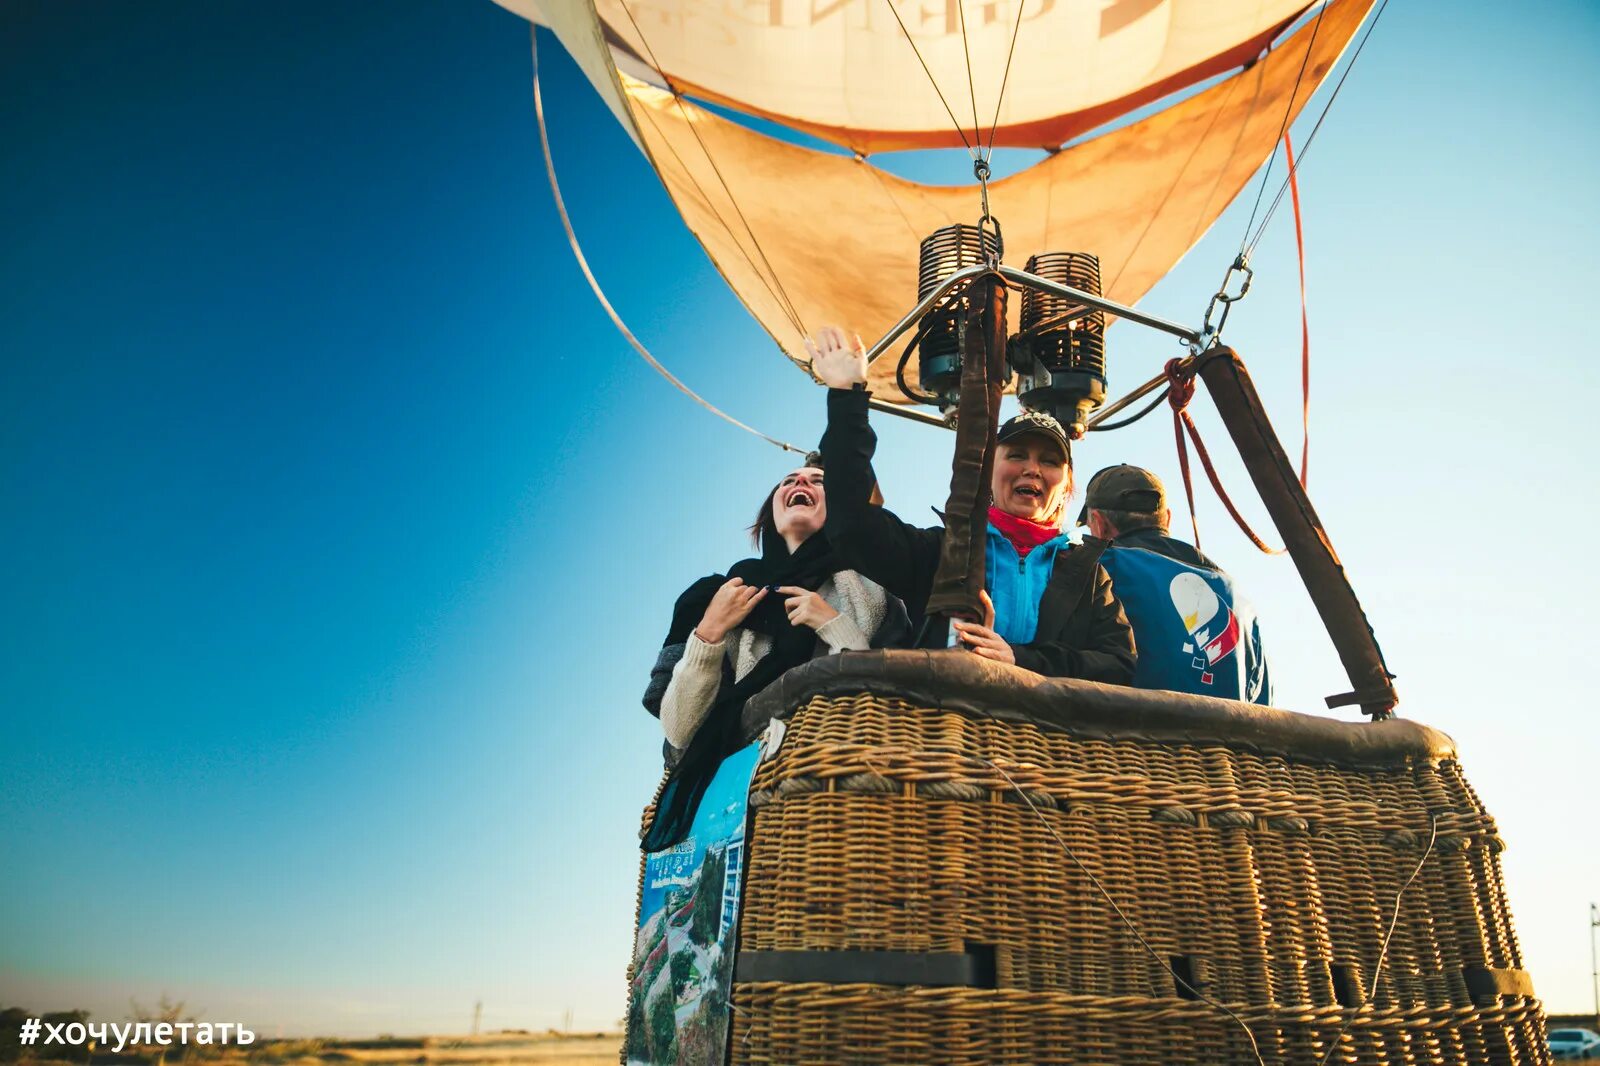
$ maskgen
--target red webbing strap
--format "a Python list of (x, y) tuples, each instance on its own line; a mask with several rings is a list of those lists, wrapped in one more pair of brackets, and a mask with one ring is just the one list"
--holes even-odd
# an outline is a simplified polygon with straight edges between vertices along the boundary
[(1239, 528), (1258, 549), (1267, 554), (1281, 554), (1286, 549), (1269, 547), (1253, 530), (1239, 512), (1222, 485), (1206, 448), (1191, 417), (1186, 409), (1194, 394), (1193, 379), (1197, 363), (1185, 368), (1181, 367), (1182, 359), (1174, 358), (1167, 363), (1165, 369), (1169, 383), (1168, 401), (1173, 410), (1174, 430), (1178, 456), (1195, 537), (1195, 548), (1201, 548), (1191, 475), (1184, 432), (1191, 439), (1212, 487)]
[(1201, 539), (1199, 533), (1193, 488), (1181, 418), (1185, 415), (1184, 409), (1191, 400), (1194, 392), (1193, 376), (1179, 370), (1180, 359), (1175, 358), (1166, 363), (1165, 370), (1169, 383), (1167, 399), (1173, 411), (1173, 422), (1176, 446), (1192, 527), (1195, 547), (1199, 551)]
[(1294, 157), (1289, 131), (1285, 128), (1283, 138), (1289, 175), (1288, 180), (1292, 199), (1299, 270), (1300, 297), (1302, 317), (1302, 452), (1299, 478), (1302, 489), (1306, 488), (1308, 483), (1309, 429), (1309, 334), (1302, 215)]

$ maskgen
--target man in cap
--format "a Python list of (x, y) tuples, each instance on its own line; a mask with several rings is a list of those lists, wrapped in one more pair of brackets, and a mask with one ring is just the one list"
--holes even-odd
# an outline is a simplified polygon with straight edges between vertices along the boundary
[(1271, 688), (1257, 620), (1246, 600), (1236, 594), (1232, 579), (1197, 548), (1168, 534), (1171, 515), (1162, 481), (1151, 472), (1133, 465), (1116, 465), (1097, 472), (1087, 485), (1085, 506), (1079, 518), (1093, 536), (1112, 542), (1101, 558), (1133, 627), (1138, 650), (1134, 686), (1189, 692), (1264, 704), (1271, 702)]

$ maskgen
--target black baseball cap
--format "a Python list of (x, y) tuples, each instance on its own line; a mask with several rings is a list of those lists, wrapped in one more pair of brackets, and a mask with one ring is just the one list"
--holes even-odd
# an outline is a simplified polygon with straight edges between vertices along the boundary
[(1078, 518), (1078, 525), (1087, 524), (1088, 510), (1113, 510), (1149, 513), (1164, 511), (1168, 505), (1163, 483), (1155, 474), (1143, 468), (1127, 464), (1120, 464), (1101, 469), (1090, 478), (1085, 495), (1085, 503)]
[(1024, 410), (1001, 425), (997, 432), (997, 442), (1004, 443), (1027, 434), (1042, 435), (1059, 444), (1065, 458), (1070, 461), (1071, 453), (1069, 438), (1058, 420), (1045, 412)]

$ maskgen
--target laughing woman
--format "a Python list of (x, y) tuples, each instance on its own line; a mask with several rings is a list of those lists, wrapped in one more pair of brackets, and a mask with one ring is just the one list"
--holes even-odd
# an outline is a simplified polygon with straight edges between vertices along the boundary
[(905, 607), (879, 585), (841, 564), (822, 531), (827, 517), (827, 496), (820, 461), (811, 455), (804, 466), (785, 476), (763, 501), (750, 535), (761, 556), (737, 562), (729, 571), (697, 580), (680, 597), (644, 698), (645, 706), (658, 716), (677, 761), (659, 805), (661, 813), (646, 840), (647, 851), (669, 845), (681, 836), (716, 765), (740, 745), (739, 718), (745, 702), (790, 669), (820, 655), (885, 646), (904, 641), (909, 629)]
[[(1071, 446), (1059, 423), (1048, 415), (1025, 412), (998, 428), (987, 530), (985, 603), (991, 616), (983, 622), (952, 622), (958, 642), (984, 657), (1047, 675), (1122, 684), (1131, 682), (1136, 659), (1132, 630), (1098, 557), (1105, 544), (1090, 537), (1080, 548), (1070, 545), (1061, 527), (1072, 488)], [(913, 527), (882, 508), (867, 506), (875, 481), (871, 466), (876, 439), (867, 419), (866, 363), (858, 338), (852, 346), (840, 330), (829, 327), (811, 347), (815, 372), (828, 387), (828, 425), (821, 448), (833, 482), (834, 504), (827, 517), (826, 534), (843, 561), (903, 600), (913, 619), (921, 622), (942, 550), (944, 529)], [(923, 643), (943, 645), (946, 629), (925, 626)]]

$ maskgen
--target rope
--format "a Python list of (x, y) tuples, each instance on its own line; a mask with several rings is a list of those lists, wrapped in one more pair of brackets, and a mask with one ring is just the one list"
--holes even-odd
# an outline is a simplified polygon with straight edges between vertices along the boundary
[(968, 139), (960, 122), (955, 116), (953, 110), (933, 76), (930, 69), (900, 16), (892, 0), (885, 0), (885, 4), (893, 15), (906, 41), (910, 45), (930, 83), (972, 158), (976, 161), (979, 156), (973, 145)]
[(646, 108), (639, 111), (655, 131), (661, 142), (676, 161), (684, 174), (711, 214), (727, 235), (733, 247), (749, 267), (753, 274), (766, 290), (788, 321), (798, 329), (798, 323), (786, 305), (784, 299), (774, 287), (775, 278), (770, 280), (750, 254), (710, 195), (694, 174), (660, 126), (651, 110)]
[(1302, 62), (1285, 108), (1278, 136), (1274, 143), (1274, 149), (1268, 160), (1251, 214), (1244, 229), (1239, 250), (1241, 256), (1246, 255), (1246, 247), (1276, 156), (1276, 144), (1286, 133), (1300, 86), (1311, 57), (1322, 20), (1333, 0), (1325, 0), (1323, 7), (1317, 14)]
[(1180, 466), (1194, 534), (1196, 549), (1201, 548), (1192, 480), (1184, 431), (1188, 433), (1212, 487), (1239, 528), (1258, 549), (1269, 555), (1282, 554), (1283, 548), (1272, 549), (1256, 534), (1236, 508), (1220, 481), (1207, 450), (1187, 409), (1194, 393), (1195, 363), (1183, 368), (1184, 359), (1174, 358), (1165, 365), (1170, 387), (1166, 397), (1173, 411), (1173, 425)]
[(981, 133), (977, 113), (977, 108), (969, 44), (964, 12), (965, 4), (959, 0), (955, 0), (958, 14), (962, 38), (966, 70), (969, 87), (969, 96), (972, 112), (974, 142), (981, 144)]
[[(1420, 873), (1431, 854), (1437, 839), (1438, 815), (1430, 810), (1430, 839), (1416, 867), (1397, 893), (1392, 918), (1380, 950), (1366, 1002), (1370, 1004), (1375, 997), (1387, 953), (1397, 925), (1403, 896)], [(1327, 1066), (1348, 1031), (1362, 1010), (1358, 1009), (1351, 1014), (1331, 1043), (1328, 1051), (1320, 1061), (1319, 1066)]]
[(785, 306), (790, 321), (802, 335), (809, 332), (766, 254), (704, 141), (695, 122), (688, 115), (684, 107), (681, 93), (666, 74), (626, 2), (622, 0), (621, 6), (646, 50), (651, 64), (666, 80), (680, 114), (700, 148), (761, 259), (778, 288), (781, 303)]
[(543, 107), (537, 48), (537, 28), (531, 27), (534, 103), (547, 175), (557, 210), (575, 259), (595, 296), (614, 325), (644, 361), (678, 390), (715, 416), (788, 452), (805, 454), (806, 450), (765, 434), (724, 412), (703, 398), (664, 367), (633, 334), (617, 313), (599, 285), (579, 244), (562, 196), (553, 161)]
[[(1237, 157), (1245, 134), (1261, 101), (1265, 70), (1263, 64), (1257, 63), (1254, 68), (1253, 88), (1243, 120), (1236, 126), (1233, 141), (1216, 173), (1210, 189), (1200, 202), (1187, 238), (1186, 246), (1192, 246), (1198, 241), (1212, 217), (1210, 207), (1217, 198), (1224, 177), (1229, 173), (1233, 160)], [(1234, 81), (1243, 81), (1248, 70), (1241, 72)]]
[(1295, 171), (1295, 160), (1289, 132), (1285, 131), (1283, 137), (1287, 164), (1290, 168), (1289, 179), (1292, 196), (1298, 264), (1302, 327), (1302, 353), (1301, 366), (1302, 388), (1302, 452), (1299, 477), (1302, 490), (1308, 486), (1310, 361), (1308, 314), (1306, 291), (1306, 272), (1301, 205)]
[[(986, 151), (986, 158), (992, 158), (994, 142), (1003, 100), (1008, 85), (1009, 75), (1016, 43), (1018, 39), (1022, 17), (1026, 4), (1026, 0), (1019, 0), (1005, 66), (997, 99)], [(1048, 248), (1048, 239), (1045, 244)]]
[[(1377, 24), (1387, 6), (1388, 0), (1382, 0), (1358, 43), (1357, 47), (1335, 86), (1334, 90), (1318, 117), (1301, 150), (1300, 162), (1302, 163), (1315, 137)], [(1288, 189), (1296, 171), (1291, 169), (1289, 177), (1283, 182), (1249, 245), (1249, 252), (1253, 252)]]
[[(1068, 858), (1098, 892), (1144, 950), (1163, 968), (1171, 972), (1175, 982), (1185, 988), (1198, 999), (1222, 1013), (1236, 1023), (1246, 1036), (1256, 1063), (1260, 1066), (1265, 1066), (1257, 1040), (1246, 1022), (1225, 1004), (1209, 996), (1171, 968), (1171, 964), (1154, 949), (1093, 872), (1078, 856), (1043, 815), (1029, 794), (999, 765), (983, 756), (969, 753), (957, 753), (967, 755), (999, 773), (1022, 800)], [(993, 721), (1000, 721), (985, 708), (977, 708)]]
[[(1200, 136), (1195, 142), (1182, 165), (1157, 206), (1149, 215), (1137, 239), (1103, 291), (1114, 292), (1120, 279), (1134, 259), (1146, 238), (1164, 211), (1200, 150), (1208, 140), (1220, 116), (1227, 108), (1243, 77), (1239, 76), (1229, 79), (1229, 88), (1217, 107), (1213, 109), (1211, 117)], [(1222, 165), (1225, 171), (1227, 161)]]

